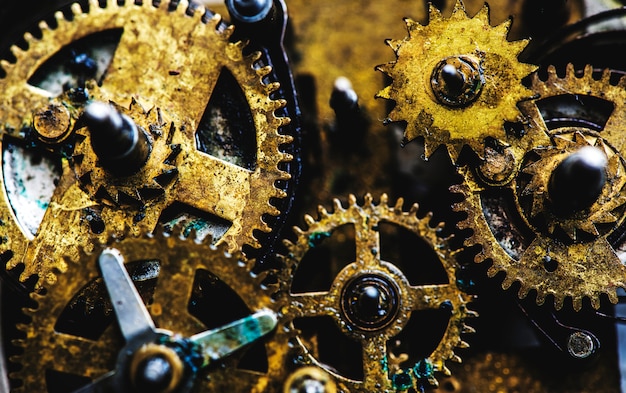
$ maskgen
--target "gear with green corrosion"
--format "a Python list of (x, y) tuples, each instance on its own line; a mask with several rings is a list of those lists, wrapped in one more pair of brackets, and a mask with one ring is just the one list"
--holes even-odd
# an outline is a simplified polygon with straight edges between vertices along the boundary
[[(422, 219), (417, 217), (417, 204), (407, 212), (403, 211), (403, 200), (399, 199), (394, 206), (389, 206), (387, 196), (382, 194), (380, 204), (373, 203), (372, 195), (367, 194), (362, 207), (358, 205), (355, 197), (351, 194), (347, 209), (336, 199), (333, 213), (319, 206), (319, 220), (305, 215), (306, 229), (295, 228), (297, 238), (294, 242), (286, 240), (287, 253), (281, 258), (284, 265), (279, 274), (281, 293), (287, 308), (284, 312), (287, 329), (296, 334), (294, 344), (301, 353), (298, 357), (300, 363), (320, 368), (331, 375), (340, 391), (353, 392), (391, 392), (437, 384), (435, 373), (450, 374), (445, 364), (448, 360), (461, 361), (454, 349), (468, 347), (460, 335), (474, 331), (466, 323), (466, 319), (477, 315), (467, 307), (473, 298), (461, 290), (457, 278), (456, 252), (449, 248), (448, 240), (437, 236), (443, 225), (431, 227), (431, 214)], [(327, 291), (302, 291), (293, 285), (306, 255), (347, 225), (354, 228), (356, 247), (356, 258), (339, 270)], [(413, 284), (393, 261), (384, 261), (381, 256), (389, 245), (381, 242), (381, 230), (385, 224), (408, 231), (431, 250), (433, 259), (443, 267), (446, 278), (442, 284)], [(317, 339), (308, 339), (298, 332), (296, 321), (329, 316), (333, 320), (343, 336), (358, 343), (362, 349), (361, 361), (363, 376), (361, 380), (347, 377), (319, 358)], [(394, 351), (396, 336), (403, 332), (414, 318), (420, 318), (421, 312), (435, 310), (446, 312), (447, 319), (443, 336), (434, 349), (424, 358), (414, 359), (405, 353), (399, 354)], [(417, 264), (426, 256), (414, 256), (411, 262)], [(410, 333), (410, 339), (415, 339), (415, 335)], [(318, 266), (322, 261), (316, 260)]]

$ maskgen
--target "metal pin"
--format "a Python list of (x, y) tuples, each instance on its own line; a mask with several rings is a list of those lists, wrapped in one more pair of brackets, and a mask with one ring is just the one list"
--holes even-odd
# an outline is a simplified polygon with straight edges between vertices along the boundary
[(606, 170), (608, 162), (606, 156), (600, 149), (590, 146), (585, 146), (567, 157), (556, 167), (550, 178), (548, 190), (555, 211), (561, 214), (569, 214), (583, 210), (591, 206), (599, 197), (607, 181)]
[(226, 4), (229, 11), (233, 17), (242, 22), (249, 23), (254, 23), (259, 22), (266, 18), (272, 9), (273, 4), (273, 0), (227, 0)]
[(102, 166), (111, 172), (118, 175), (129, 175), (138, 171), (148, 159), (151, 149), (150, 141), (144, 133), (138, 129), (134, 122), (127, 116), (119, 112), (110, 105), (100, 102), (94, 102), (87, 106), (82, 116), (83, 120), (90, 132), (92, 148), (98, 157)]

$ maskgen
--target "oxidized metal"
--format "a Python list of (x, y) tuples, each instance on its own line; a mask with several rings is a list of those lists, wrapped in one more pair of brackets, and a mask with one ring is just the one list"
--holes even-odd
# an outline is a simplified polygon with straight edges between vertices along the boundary
[[(470, 171), (466, 171), (466, 183), (451, 189), (464, 195), (465, 199), (456, 205), (456, 210), (467, 212), (468, 216), (458, 224), (459, 228), (471, 228), (474, 232), (465, 245), (481, 244), (482, 249), (475, 258), (476, 262), (493, 261), (487, 273), (491, 278), (501, 271), (507, 274), (501, 286), (508, 288), (516, 281), (520, 283), (519, 297), (523, 299), (532, 289), (537, 292), (537, 304), (543, 304), (547, 296), (552, 296), (557, 309), (561, 309), (566, 298), (571, 298), (574, 310), (581, 310), (584, 298), (589, 298), (594, 309), (600, 308), (602, 295), (606, 295), (612, 303), (618, 303), (616, 288), (626, 287), (626, 268), (622, 262), (625, 249), (621, 235), (626, 199), (626, 185), (624, 156), (626, 141), (623, 137), (623, 126), (626, 122), (624, 107), (626, 79), (622, 78), (616, 86), (611, 83), (611, 71), (605, 70), (598, 78), (590, 65), (579, 74), (570, 63), (563, 78), (559, 76), (553, 66), (549, 68), (546, 81), (533, 75), (532, 89), (539, 96), (534, 105), (525, 106), (524, 111), (550, 136), (551, 144), (538, 145), (529, 151), (524, 165), (515, 180), (505, 187), (494, 190), (484, 186)], [(600, 194), (589, 207), (565, 214), (551, 199), (549, 189), (552, 175), (563, 160), (581, 149), (590, 146), (596, 147), (606, 158), (606, 180)], [(556, 99), (566, 100), (569, 95), (582, 102), (592, 97), (608, 102), (614, 107), (601, 129), (582, 127), (586, 124), (559, 126), (549, 130), (545, 122), (553, 114), (540, 112), (541, 100)], [(593, 107), (584, 107), (586, 113), (592, 113)]]
[[(278, 167), (280, 163), (292, 160), (291, 155), (280, 151), (279, 146), (292, 142), (292, 136), (279, 134), (278, 128), (290, 121), (274, 113), (285, 105), (285, 100), (268, 98), (280, 87), (277, 82), (263, 83), (264, 78), (271, 72), (270, 66), (259, 66), (260, 52), (243, 56), (244, 42), (229, 42), (234, 29), (223, 23), (218, 15), (205, 14), (201, 8), (192, 12), (183, 1), (171, 12), (167, 1), (156, 7), (149, 4), (128, 4), (120, 6), (112, 0), (102, 9), (96, 1), (91, 1), (88, 14), (76, 4), (72, 7), (73, 19), (68, 22), (59, 11), (55, 16), (58, 27), (50, 28), (44, 21), (40, 25), (43, 37), (39, 39), (27, 34), (28, 50), (12, 47), (17, 63), (1, 62), (7, 75), (0, 82), (0, 120), (4, 151), (11, 143), (28, 145), (29, 131), (34, 126), (36, 137), (47, 143), (43, 148), (62, 153), (58, 159), (61, 173), (51, 199), (41, 201), (45, 213), (39, 226), (29, 231), (18, 223), (16, 216), (32, 213), (18, 211), (4, 192), (0, 196), (1, 249), (8, 271), (24, 264), (19, 280), (38, 275), (37, 288), (54, 282), (56, 274), (68, 268), (61, 255), (77, 256), (79, 248), (87, 248), (96, 239), (103, 241), (109, 237), (145, 233), (155, 227), (163, 210), (176, 202), (228, 222), (218, 241), (226, 243), (231, 251), (246, 245), (260, 247), (254, 231), (270, 232), (271, 228), (263, 221), (262, 215), (279, 215), (279, 210), (270, 204), (271, 199), (285, 197), (285, 192), (275, 186), (275, 182), (288, 180), (290, 175)], [(221, 71), (226, 69), (238, 84), (252, 117), (255, 139), (253, 168), (246, 168), (197, 150), (195, 135)], [(153, 150), (147, 163), (138, 173), (127, 177), (114, 176), (98, 164), (87, 134), (79, 121), (84, 106), (93, 100), (111, 102), (128, 115), (154, 139)], [(111, 62), (102, 80), (90, 80), (58, 96), (28, 83), (30, 77), (58, 50), (77, 40), (99, 32), (124, 30)], [(73, 154), (71, 141), (75, 139), (78, 143)], [(218, 113), (216, 127), (224, 121)]]
[[(296, 342), (302, 353), (301, 358), (303, 363), (324, 369), (334, 378), (339, 390), (350, 392), (393, 392), (411, 387), (418, 389), (423, 384), (438, 384), (434, 372), (449, 373), (445, 360), (461, 361), (453, 350), (468, 346), (461, 338), (461, 334), (474, 331), (465, 324), (465, 319), (477, 315), (467, 307), (472, 298), (457, 287), (455, 252), (449, 249), (446, 240), (436, 235), (442, 226), (430, 227), (430, 214), (422, 219), (417, 218), (417, 204), (408, 213), (402, 210), (403, 200), (399, 199), (394, 206), (388, 206), (387, 195), (382, 195), (380, 204), (375, 205), (369, 193), (365, 198), (363, 207), (358, 205), (354, 196), (350, 195), (348, 208), (344, 208), (337, 199), (334, 203), (334, 212), (330, 213), (320, 206), (318, 210), (320, 218), (316, 220), (310, 216), (305, 216), (307, 229), (294, 228), (298, 239), (293, 243), (286, 239), (287, 254), (282, 257), (284, 264), (279, 281), (288, 306), (284, 313), (288, 329), (294, 330), (293, 319), (328, 316), (333, 319), (343, 334), (360, 343), (363, 349), (363, 380), (354, 380), (344, 376), (320, 362), (314, 348), (310, 348), (299, 335)], [(291, 293), (292, 277), (306, 253), (335, 230), (346, 224), (354, 225), (356, 235), (356, 260), (344, 267), (335, 278), (328, 292)], [(448, 277), (448, 283), (437, 285), (411, 285), (401, 270), (390, 261), (381, 261), (378, 226), (385, 223), (394, 224), (410, 231), (426, 242), (436, 253)], [(412, 313), (441, 307), (450, 309), (450, 316), (445, 333), (436, 348), (425, 358), (407, 369), (395, 367), (394, 356), (389, 350), (387, 341), (401, 332), (406, 325)], [(370, 288), (376, 288), (375, 296), (388, 302), (389, 308), (382, 304), (376, 317), (364, 318), (359, 312), (359, 307), (351, 308), (352, 297), (361, 294), (354, 289), (360, 285)]]
[[(108, 300), (102, 279), (97, 268), (97, 260), (104, 245), (97, 245), (92, 254), (82, 254), (80, 263), (72, 263), (67, 273), (59, 275), (57, 283), (49, 288), (45, 295), (30, 294), (38, 305), (36, 310), (25, 310), (33, 321), (27, 325), (19, 325), (27, 337), (17, 343), (25, 352), (16, 358), (24, 367), (12, 376), (21, 380), (24, 384), (15, 392), (45, 392), (55, 387), (47, 385), (46, 374), (52, 370), (93, 379), (115, 369), (119, 351), (124, 344), (116, 323), (112, 318), (102, 322), (108, 325), (100, 337), (85, 338), (93, 333), (86, 331), (70, 331), (58, 327), (65, 320), (68, 310), (79, 317), (71, 321), (86, 326), (96, 318), (113, 314), (114, 308)], [(244, 262), (240, 254), (228, 254), (226, 244), (216, 246), (190, 238), (182, 238), (178, 232), (168, 237), (159, 232), (153, 236), (131, 237), (110, 246), (119, 251), (127, 264), (135, 262), (146, 263), (145, 267), (132, 274), (140, 294), (156, 327), (182, 335), (203, 346), (202, 341), (207, 329), (197, 316), (189, 311), (190, 301), (204, 289), (193, 283), (198, 272), (208, 271), (237, 294), (251, 313), (260, 310), (279, 310), (282, 304), (271, 299), (273, 291), (262, 284), (266, 275), (256, 275), (251, 272), (254, 261)], [(228, 366), (211, 370), (210, 379), (203, 376), (196, 382), (200, 391), (262, 392), (277, 382), (269, 370), (268, 374), (235, 369), (242, 355), (234, 355), (225, 361)], [(278, 367), (272, 360), (274, 350), (266, 346), (271, 371)], [(210, 357), (219, 351), (214, 343), (206, 342), (206, 348), (213, 348)], [(286, 341), (281, 343), (279, 348), (287, 348)]]
[[(521, 80), (533, 71), (536, 67), (518, 61), (517, 57), (527, 44), (527, 40), (509, 42), (506, 38), (510, 24), (510, 20), (495, 27), (489, 25), (488, 9), (486, 5), (473, 18), (468, 17), (462, 3), (458, 1), (450, 18), (444, 18), (434, 6), (430, 6), (428, 25), (424, 25), (406, 18), (408, 37), (402, 40), (391, 40), (387, 42), (396, 54), (397, 60), (377, 68), (394, 79), (391, 84), (378, 93), (378, 97), (394, 101), (396, 105), (388, 116), (387, 122), (406, 122), (405, 140), (410, 141), (423, 136), (426, 158), (441, 145), (446, 145), (455, 163), (462, 147), (468, 144), (478, 155), (483, 156), (485, 138), (492, 138), (504, 141), (508, 140), (504, 127), (505, 121), (515, 122), (522, 116), (516, 103), (531, 96), (532, 92), (521, 84)], [(431, 82), (431, 76), (438, 73), (441, 62), (451, 58), (469, 58), (474, 65), (463, 71), (468, 74), (479, 73), (478, 82), (484, 80), (484, 84), (471, 82), (469, 89), (471, 94), (463, 99), (441, 99), (440, 89)], [(450, 101), (461, 101), (451, 106)], [(476, 68), (470, 73), (469, 68)], [(471, 80), (476, 78), (468, 75)]]

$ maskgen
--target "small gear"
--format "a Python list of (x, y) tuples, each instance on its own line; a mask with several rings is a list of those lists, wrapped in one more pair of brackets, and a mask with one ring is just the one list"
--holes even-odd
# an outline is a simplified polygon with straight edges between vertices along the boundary
[(91, 146), (91, 139), (87, 127), (82, 127), (75, 132), (81, 137), (73, 152), (74, 170), (82, 188), (95, 200), (111, 206), (127, 205), (136, 206), (148, 206), (154, 203), (155, 199), (163, 197), (166, 192), (175, 181), (178, 173), (176, 158), (181, 151), (180, 144), (172, 144), (169, 136), (175, 125), (165, 119), (159, 108), (147, 111), (133, 98), (129, 109), (119, 107), (115, 108), (120, 112), (135, 120), (140, 131), (149, 138), (151, 148), (148, 160), (138, 171), (130, 176), (121, 177), (111, 173), (98, 164), (99, 158)]
[[(353, 194), (349, 198), (349, 206), (345, 209), (337, 199), (334, 203), (334, 212), (330, 213), (319, 206), (320, 220), (305, 216), (308, 229), (295, 228), (297, 239), (294, 243), (286, 239), (287, 254), (282, 258), (284, 265), (279, 280), (288, 310), (284, 312), (287, 329), (297, 334), (294, 319), (328, 316), (333, 319), (343, 334), (361, 345), (363, 353), (363, 380), (355, 380), (344, 376), (317, 358), (315, 352), (300, 335), (296, 336), (295, 343), (302, 353), (299, 357), (302, 363), (322, 368), (335, 378), (339, 390), (349, 392), (393, 392), (430, 384), (436, 385), (435, 372), (450, 373), (444, 363), (448, 360), (461, 361), (453, 350), (467, 347), (460, 334), (474, 331), (464, 323), (467, 318), (476, 316), (475, 312), (467, 309), (472, 297), (459, 289), (456, 274), (455, 252), (450, 250), (446, 240), (437, 235), (442, 226), (430, 227), (430, 214), (423, 219), (416, 218), (417, 204), (408, 213), (402, 210), (403, 200), (399, 199), (393, 207), (387, 205), (387, 195), (382, 195), (380, 204), (376, 205), (369, 194), (365, 196), (364, 206), (359, 206)], [(293, 277), (305, 255), (338, 228), (347, 224), (354, 225), (356, 242), (356, 260), (339, 271), (328, 292), (292, 292)], [(447, 275), (447, 284), (412, 285), (402, 271), (392, 263), (381, 260), (381, 245), (378, 225), (388, 223), (408, 230), (425, 241), (436, 254)], [(414, 312), (439, 309), (450, 310), (445, 334), (429, 355), (406, 368), (399, 367), (404, 357), (393, 354), (389, 341), (403, 331)], [(373, 313), (368, 306), (373, 304), (377, 307)]]
[(476, 16), (469, 18), (461, 1), (457, 1), (450, 18), (443, 18), (439, 10), (430, 4), (429, 22), (426, 26), (407, 18), (408, 37), (402, 40), (389, 40), (388, 44), (395, 52), (397, 60), (377, 68), (392, 78), (392, 83), (378, 93), (378, 97), (395, 101), (395, 106), (385, 122), (406, 122), (405, 142), (423, 136), (426, 158), (441, 145), (446, 145), (454, 163), (464, 145), (469, 145), (479, 156), (483, 156), (485, 139), (490, 138), (506, 142), (510, 138), (504, 129), (505, 122), (516, 122), (522, 118), (517, 103), (532, 96), (532, 92), (521, 83), (522, 79), (531, 73), (536, 67), (518, 61), (517, 57), (527, 44), (527, 40), (509, 42), (506, 38), (511, 21), (507, 21), (495, 27), (490, 26), (487, 6), (483, 7)]
[[(59, 253), (74, 255), (94, 241), (151, 231), (168, 214), (189, 214), (191, 218), (202, 217), (204, 227), (216, 241), (228, 244), (230, 250), (263, 247), (256, 232), (272, 232), (265, 217), (283, 214), (271, 203), (287, 196), (279, 184), (290, 181), (291, 175), (281, 168), (294, 157), (281, 149), (292, 143), (293, 137), (279, 132), (291, 119), (275, 114), (287, 104), (282, 98), (273, 99), (280, 87), (269, 75), (272, 71), (258, 51), (244, 56), (245, 43), (230, 41), (234, 28), (223, 23), (220, 17), (198, 7), (190, 8), (186, 1), (119, 4), (92, 0), (84, 12), (78, 4), (71, 6), (72, 18), (57, 12), (55, 27), (40, 22), (41, 38), (26, 34), (27, 50), (14, 46), (15, 65), (3, 60), (1, 64), (6, 74), (0, 81), (0, 119), (3, 154), (17, 146), (25, 153), (18, 166), (52, 152), (59, 173), (43, 196), (36, 194), (26, 209), (17, 202), (28, 190), (21, 192), (21, 168), (9, 168), (4, 158), (2, 188), (6, 190), (11, 173), (16, 173), (14, 194), (0, 193), (0, 215), (5, 239), (0, 247), (6, 269), (18, 271), (20, 282), (37, 275), (36, 289), (54, 282), (57, 273), (68, 268)], [(106, 168), (90, 142), (92, 135), (85, 126), (85, 110), (93, 102), (111, 103), (135, 125), (151, 144), (148, 158), (133, 173), (114, 176)], [(112, 56), (100, 71), (82, 75), (75, 81), (52, 71), (52, 87), (34, 82), (41, 69), (73, 45), (83, 46), (86, 39), (97, 43), (105, 37), (115, 37)], [(226, 131), (242, 132), (244, 119), (251, 131), (244, 164), (222, 154), (241, 139), (228, 140)], [(241, 102), (234, 120), (222, 95), (239, 94)], [(21, 217), (33, 215), (31, 205), (42, 215), (27, 229)], [(212, 150), (202, 148), (220, 138), (229, 143)], [(90, 49), (71, 59), (88, 57)], [(221, 106), (210, 106), (215, 94)]]
[(514, 181), (505, 187), (496, 188), (485, 186), (471, 170), (466, 170), (466, 180), (463, 185), (453, 186), (451, 190), (464, 195), (464, 200), (456, 205), (455, 210), (467, 212), (468, 217), (457, 225), (462, 229), (471, 228), (474, 234), (465, 241), (468, 246), (480, 244), (482, 249), (475, 258), (476, 262), (493, 261), (487, 273), (491, 278), (501, 271), (507, 274), (501, 286), (507, 290), (515, 281), (520, 282), (519, 297), (524, 299), (532, 289), (536, 292), (536, 303), (543, 304), (547, 296), (553, 296), (556, 309), (561, 309), (566, 298), (571, 298), (575, 311), (582, 308), (584, 298), (588, 298), (595, 309), (600, 307), (602, 294), (613, 303), (618, 303), (616, 288), (626, 287), (626, 267), (622, 264), (624, 245), (623, 237), (626, 206), (625, 151), (621, 128), (625, 121), (626, 79), (622, 79), (615, 85), (611, 71), (595, 72), (590, 65), (578, 72), (570, 63), (562, 78), (552, 66), (548, 68), (545, 81), (535, 74), (532, 79), (532, 89), (539, 95), (527, 112), (550, 136), (551, 144), (536, 146), (527, 153), (522, 166)]
[[(245, 262), (240, 255), (226, 253), (226, 245), (216, 246), (190, 238), (183, 238), (176, 234), (169, 236), (158, 233), (153, 235), (126, 239), (108, 246), (118, 250), (125, 260), (126, 266), (157, 327), (188, 337), (199, 332), (228, 323), (223, 314), (232, 314), (232, 309), (237, 308), (242, 315), (230, 315), (234, 320), (263, 309), (278, 311), (280, 304), (272, 299), (272, 289), (263, 285), (265, 275), (256, 275), (251, 272), (253, 261)], [(19, 325), (27, 337), (15, 343), (25, 351), (13, 359), (24, 366), (11, 377), (21, 380), (22, 384), (15, 392), (48, 392), (61, 387), (66, 390), (71, 383), (85, 384), (115, 368), (117, 354), (123, 345), (107, 293), (97, 267), (97, 260), (103, 244), (89, 254), (83, 254), (80, 263), (74, 263), (67, 273), (59, 275), (57, 284), (50, 287), (45, 295), (30, 294), (37, 303), (37, 309), (24, 310), (33, 319), (29, 325)], [(237, 367), (243, 356), (234, 355), (224, 361), (224, 366), (211, 370), (208, 378), (202, 378), (196, 391), (211, 392), (219, 391), (252, 392), (265, 391), (269, 383), (275, 383), (270, 374)], [(224, 292), (226, 287), (237, 295), (237, 303), (223, 305), (230, 297), (230, 292)], [(263, 353), (270, 356), (276, 356), (275, 349)], [(222, 311), (214, 313), (215, 307)], [(220, 299), (214, 298), (220, 292)]]

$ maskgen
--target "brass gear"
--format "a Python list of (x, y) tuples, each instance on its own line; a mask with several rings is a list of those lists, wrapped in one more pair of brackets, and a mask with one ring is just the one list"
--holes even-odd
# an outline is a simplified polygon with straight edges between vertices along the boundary
[[(287, 329), (294, 334), (299, 334), (292, 321), (297, 318), (331, 316), (344, 335), (360, 343), (363, 349), (363, 369), (364, 377), (362, 381), (350, 379), (320, 361), (314, 352), (299, 335), (294, 340), (302, 355), (298, 357), (303, 364), (322, 368), (334, 378), (340, 391), (349, 392), (393, 392), (424, 384), (436, 385), (435, 372), (450, 373), (445, 364), (446, 360), (461, 361), (453, 350), (469, 346), (461, 339), (461, 334), (473, 332), (472, 328), (465, 324), (465, 319), (478, 315), (467, 308), (472, 296), (465, 293), (457, 286), (455, 252), (449, 248), (447, 240), (437, 236), (443, 225), (434, 228), (430, 226), (431, 214), (422, 219), (417, 218), (417, 204), (408, 213), (402, 210), (403, 200), (399, 199), (394, 206), (389, 206), (387, 196), (383, 194), (379, 205), (374, 204), (371, 194), (366, 194), (363, 206), (359, 206), (354, 195), (350, 195), (348, 208), (344, 208), (339, 200), (334, 200), (334, 212), (330, 213), (323, 207), (319, 207), (319, 220), (306, 216), (307, 229), (294, 228), (298, 239), (294, 242), (286, 240), (287, 254), (281, 258), (284, 264), (279, 281), (288, 309), (284, 312)], [(305, 254), (335, 230), (346, 224), (354, 224), (356, 240), (356, 260), (343, 268), (334, 280), (328, 292), (292, 293), (292, 280)], [(382, 223), (390, 223), (406, 229), (423, 239), (435, 252), (445, 271), (449, 283), (438, 285), (411, 285), (400, 269), (391, 263), (381, 260), (378, 226)], [(445, 333), (431, 354), (407, 369), (400, 368), (398, 359), (389, 349), (387, 341), (401, 332), (406, 325), (413, 311), (443, 308), (448, 306), (450, 314)], [(384, 312), (370, 320), (355, 313), (349, 301), (353, 296), (352, 290), (360, 286), (364, 288), (372, 285), (385, 300)]]
[[(215, 323), (222, 316), (208, 313), (204, 308), (227, 300), (222, 293), (221, 299), (203, 298), (213, 293), (210, 288), (225, 285), (235, 292), (250, 312), (266, 309), (278, 312), (281, 304), (272, 299), (274, 289), (264, 285), (265, 275), (256, 275), (251, 272), (253, 261), (245, 262), (241, 255), (227, 253), (225, 245), (215, 246), (176, 234), (167, 236), (161, 233), (153, 235), (127, 239), (108, 245), (119, 251), (124, 258), (127, 268), (148, 308), (156, 326), (187, 337), (207, 329), (206, 325)], [(14, 392), (45, 392), (55, 388), (50, 378), (51, 372), (95, 379), (115, 368), (117, 353), (125, 345), (113, 317), (113, 310), (97, 266), (98, 255), (105, 245), (99, 245), (92, 254), (82, 254), (80, 263), (74, 263), (67, 273), (59, 275), (57, 284), (51, 286), (45, 295), (31, 293), (32, 299), (37, 302), (37, 309), (26, 309), (25, 313), (31, 318), (32, 323), (18, 326), (25, 334), (25, 339), (16, 341), (16, 345), (21, 346), (25, 351), (13, 359), (24, 366), (11, 377), (21, 380), (23, 384)], [(266, 344), (269, 368), (267, 373), (238, 368), (242, 355), (235, 355), (223, 361), (224, 365), (213, 368), (207, 377), (199, 378), (196, 391), (209, 392), (224, 391), (261, 393), (277, 382), (272, 374), (277, 372), (274, 360), (277, 349)], [(192, 302), (209, 301), (201, 309)], [(102, 332), (94, 334), (93, 328)]]
[(123, 205), (132, 207), (143, 206), (149, 206), (160, 202), (164, 199), (164, 195), (175, 182), (178, 172), (176, 159), (181, 150), (180, 144), (172, 144), (169, 136), (174, 130), (174, 123), (168, 122), (158, 108), (147, 111), (133, 98), (129, 108), (117, 107), (118, 112), (125, 114), (134, 120), (139, 128), (151, 140), (151, 150), (147, 161), (138, 172), (129, 177), (121, 177), (114, 175), (98, 164), (98, 157), (91, 146), (91, 139), (87, 127), (80, 128), (76, 132), (79, 137), (72, 156), (75, 174), (79, 181), (81, 188), (90, 195), (92, 199), (109, 206), (116, 207)]
[[(450, 188), (464, 196), (464, 200), (455, 205), (455, 210), (467, 212), (467, 217), (458, 224), (459, 229), (473, 229), (473, 234), (466, 241), (466, 246), (481, 245), (482, 249), (475, 258), (476, 262), (493, 261), (487, 273), (491, 278), (502, 271), (506, 274), (502, 286), (507, 290), (515, 281), (520, 283), (518, 294), (523, 299), (532, 290), (536, 291), (536, 302), (543, 305), (547, 296), (553, 296), (556, 309), (561, 309), (566, 298), (571, 298), (573, 307), (577, 311), (583, 307), (583, 298), (588, 298), (593, 308), (600, 308), (602, 294), (613, 303), (618, 303), (616, 289), (626, 287), (626, 268), (622, 262), (624, 247), (622, 237), (626, 209), (625, 144), (621, 128), (625, 121), (626, 79), (621, 79), (616, 86), (612, 82), (613, 77), (609, 69), (597, 74), (590, 65), (580, 72), (569, 64), (563, 77), (559, 76), (555, 68), (550, 65), (545, 81), (535, 74), (532, 79), (532, 90), (539, 95), (533, 106), (527, 106), (528, 113), (550, 136), (551, 144), (538, 146), (528, 152), (522, 168), (514, 181), (505, 187), (497, 188), (485, 186), (471, 170), (465, 170), (466, 183)], [(550, 179), (556, 168), (567, 156), (592, 145), (606, 160), (605, 172), (606, 180), (598, 196), (588, 207), (566, 214), (562, 213), (549, 194)], [(568, 97), (578, 101), (597, 99), (610, 103), (613, 108), (603, 125), (586, 126), (584, 120), (572, 125), (572, 121), (550, 127), (546, 123), (552, 115), (549, 110), (541, 110), (542, 101), (563, 99), (566, 106)]]
[(522, 85), (521, 80), (532, 72), (536, 67), (518, 61), (517, 57), (527, 44), (527, 40), (511, 42), (506, 40), (511, 20), (492, 28), (489, 23), (488, 9), (486, 5), (473, 17), (468, 17), (462, 2), (458, 0), (450, 17), (445, 19), (436, 7), (429, 5), (429, 23), (424, 25), (406, 18), (408, 37), (402, 40), (388, 40), (388, 45), (394, 50), (397, 60), (380, 66), (379, 70), (392, 78), (392, 83), (378, 93), (378, 97), (395, 101), (395, 107), (389, 114), (386, 122), (406, 122), (405, 141), (410, 141), (418, 137), (423, 137), (426, 158), (440, 146), (445, 145), (455, 163), (463, 146), (467, 145), (482, 157), (486, 137), (506, 142), (510, 139), (504, 128), (505, 122), (516, 122), (522, 118), (517, 103), (532, 96), (531, 91)]
[[(40, 22), (41, 39), (26, 33), (27, 50), (11, 47), (17, 63), (1, 62), (6, 76), (0, 79), (0, 116), (3, 150), (12, 139), (29, 147), (30, 136), (35, 135), (36, 145), (44, 145), (43, 150), (61, 151), (62, 173), (46, 210), (40, 225), (29, 233), (19, 222), (20, 212), (15, 212), (5, 192), (0, 193), (0, 219), (4, 227), (4, 240), (0, 246), (7, 271), (24, 264), (18, 280), (23, 281), (38, 275), (36, 288), (53, 283), (57, 273), (65, 271), (67, 267), (60, 254), (75, 256), (96, 239), (102, 242), (113, 236), (137, 235), (154, 229), (164, 208), (176, 203), (226, 221), (230, 224), (218, 241), (228, 244), (230, 250), (240, 249), (244, 245), (262, 247), (254, 231), (270, 232), (272, 228), (263, 220), (264, 215), (278, 216), (280, 212), (270, 201), (286, 197), (286, 192), (276, 187), (276, 182), (289, 180), (290, 174), (279, 168), (279, 164), (292, 161), (292, 156), (281, 151), (280, 146), (292, 143), (293, 137), (279, 133), (279, 128), (289, 123), (289, 118), (277, 116), (275, 112), (286, 105), (285, 100), (268, 98), (281, 87), (278, 82), (265, 82), (272, 68), (260, 63), (261, 53), (243, 54), (245, 43), (229, 41), (235, 29), (222, 23), (220, 17), (188, 6), (187, 2), (119, 5), (109, 0), (102, 8), (96, 0), (91, 0), (85, 13), (77, 3), (72, 6), (72, 17), (69, 21), (59, 12), (55, 15), (57, 27)], [(164, 126), (163, 137), (154, 136), (153, 153), (145, 169), (133, 175), (112, 180), (98, 165), (87, 138), (78, 144), (74, 158), (68, 161), (68, 143), (77, 135), (86, 135), (80, 120), (84, 105), (95, 100), (112, 103), (125, 110), (140, 127)], [(195, 135), (209, 99), (222, 70), (229, 72), (239, 86), (250, 110), (256, 139), (254, 168), (249, 169), (199, 151)], [(109, 31), (122, 32), (111, 63), (101, 81), (86, 80), (84, 88), (76, 88), (54, 98), (50, 92), (29, 85), (30, 77), (54, 54), (69, 44), (88, 36)], [(140, 202), (137, 207), (119, 202), (121, 194), (130, 194)], [(172, 174), (164, 186), (155, 187), (155, 176)], [(151, 197), (141, 196), (141, 189), (157, 193)], [(111, 198), (100, 198), (99, 189), (105, 189)], [(142, 112), (134, 102), (140, 103), (148, 112)], [(158, 114), (162, 114), (167, 124), (162, 124)], [(160, 131), (147, 129), (148, 134)]]

